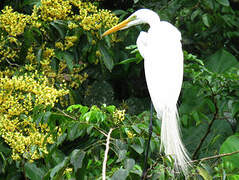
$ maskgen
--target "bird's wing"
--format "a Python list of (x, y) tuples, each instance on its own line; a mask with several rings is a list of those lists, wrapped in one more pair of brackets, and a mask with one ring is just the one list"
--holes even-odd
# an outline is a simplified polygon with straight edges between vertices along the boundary
[(143, 32), (138, 36), (137, 45), (141, 54), (144, 58), (146, 80), (150, 95), (154, 105), (156, 109), (157, 106), (159, 111), (162, 106), (169, 105), (175, 106), (176, 105), (181, 88), (183, 76), (183, 54), (180, 40), (181, 36), (177, 29), (168, 23), (163, 23), (157, 28), (155, 26), (153, 30), (152, 26), (147, 33)]
[(137, 43), (136, 41), (137, 47), (142, 57), (145, 59), (145, 57), (147, 57), (146, 53), (149, 51), (147, 49), (149, 45), (148, 44), (148, 38), (149, 40), (148, 34), (147, 32), (141, 31), (137, 39)]

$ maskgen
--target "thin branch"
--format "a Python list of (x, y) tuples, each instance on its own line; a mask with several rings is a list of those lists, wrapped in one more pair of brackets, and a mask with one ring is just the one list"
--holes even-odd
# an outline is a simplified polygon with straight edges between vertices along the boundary
[(94, 126), (93, 128), (94, 128), (102, 134), (107, 137), (108, 135), (102, 130), (97, 127)]
[[(238, 151), (236, 151), (229, 153), (225, 153), (216, 155), (203, 158), (196, 160), (190, 161), (190, 163), (195, 163), (209, 160), (223, 157), (228, 156), (239, 153), (239, 149)], [(159, 158), (155, 160), (157, 161), (153, 164), (152, 165), (151, 167), (147, 169), (147, 173), (152, 170), (154, 170), (156, 166), (160, 163), (161, 159), (162, 158)], [(148, 176), (147, 178), (149, 178)]]
[(239, 153), (239, 149), (238, 151), (236, 151), (229, 153), (225, 153), (212, 156), (203, 158), (196, 160), (191, 161), (191, 163), (199, 162), (208, 160), (222, 157), (228, 156)]
[(8, 63), (12, 66), (20, 67), (21, 66), (15, 63), (10, 62), (8, 59), (5, 59), (7, 62)]
[(197, 147), (193, 154), (192, 159), (196, 159), (198, 153), (203, 143), (210, 132), (211, 130), (211, 128), (213, 124), (216, 119), (217, 114), (217, 110), (214, 114), (212, 121), (210, 122), (206, 132), (202, 139), (201, 138), (200, 142)]
[(215, 97), (215, 95), (211, 87), (209, 86), (212, 93), (212, 97), (215, 108), (215, 112), (214, 113), (213, 118), (209, 124), (209, 125), (206, 132), (200, 141), (200, 142), (195, 150), (193, 154), (192, 159), (196, 159), (199, 151), (202, 145), (206, 138), (209, 134), (211, 130), (211, 128), (216, 119), (218, 115), (218, 109)]
[(77, 119), (65, 113), (65, 112), (58, 108), (55, 108), (65, 116), (71, 119), (76, 120), (77, 120)]
[(110, 139), (111, 131), (112, 133), (113, 129), (112, 127), (109, 131), (108, 136), (107, 134), (106, 146), (104, 158), (102, 170), (102, 180), (106, 180), (106, 169), (107, 157), (109, 149)]

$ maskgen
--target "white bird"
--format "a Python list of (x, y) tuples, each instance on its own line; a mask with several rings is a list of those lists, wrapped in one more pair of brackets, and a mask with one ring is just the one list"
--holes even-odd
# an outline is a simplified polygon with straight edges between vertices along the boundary
[(168, 22), (160, 21), (158, 14), (151, 10), (147, 9), (140, 9), (119, 24), (105, 32), (103, 36), (107, 35), (116, 31), (128, 28), (135, 25), (146, 23), (150, 26), (148, 32), (140, 32), (136, 42), (138, 49), (144, 60), (145, 73), (147, 85), (152, 102), (157, 113), (157, 118), (162, 119), (161, 132), (161, 150), (164, 149), (165, 154), (170, 156), (174, 159), (176, 170), (180, 170), (186, 175), (188, 172), (189, 163), (190, 159), (180, 137), (180, 128), (178, 122), (179, 118), (177, 108), (177, 103), (181, 89), (183, 78), (183, 55), (181, 41), (181, 34), (179, 30)]

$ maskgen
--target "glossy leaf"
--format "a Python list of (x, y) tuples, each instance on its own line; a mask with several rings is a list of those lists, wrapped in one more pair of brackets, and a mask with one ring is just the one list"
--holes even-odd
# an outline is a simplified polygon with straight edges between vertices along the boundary
[(73, 166), (75, 171), (76, 171), (83, 166), (82, 165), (85, 155), (85, 152), (81, 150), (76, 149), (71, 153), (71, 157), (70, 161)]
[[(233, 135), (229, 137), (228, 137), (225, 142), (221, 145), (220, 152), (220, 154), (229, 153), (231, 153), (239, 150), (239, 135)], [(224, 162), (228, 161), (233, 164), (234, 167), (239, 167), (239, 153), (236, 153), (238, 154), (234, 154), (229, 156), (222, 157), (222, 159)]]
[(234, 117), (238, 114), (239, 110), (239, 102), (235, 102), (237, 103), (233, 103), (232, 106), (232, 116)]
[(135, 160), (133, 159), (126, 159), (124, 163), (124, 165), (125, 169), (129, 171), (133, 168), (135, 164)]
[(239, 64), (236, 58), (229, 52), (224, 49), (221, 49), (219, 50), (209, 57), (207, 59), (206, 63), (206, 67), (210, 70), (216, 73), (223, 73), (230, 69), (232, 67), (239, 67)]
[(119, 64), (128, 64), (132, 62), (137, 62), (139, 60), (136, 58), (130, 58), (125, 60), (124, 60), (118, 63)]
[(107, 69), (110, 71), (112, 70), (114, 66), (114, 62), (112, 56), (109, 51), (105, 46), (103, 43), (99, 43), (98, 48), (99, 49), (102, 56), (102, 59)]
[(129, 173), (128, 170), (122, 169), (123, 168), (120, 169), (114, 173), (112, 177), (111, 176), (111, 180), (125, 180), (127, 177)]
[(216, 0), (218, 3), (224, 6), (229, 6), (230, 4), (228, 0)]
[(199, 15), (200, 15), (201, 11), (200, 9), (196, 9), (192, 14), (191, 16), (191, 20), (194, 21), (195, 18)]
[(27, 177), (32, 180), (38, 180), (42, 179), (45, 173), (43, 169), (37, 167), (36, 164), (32, 163), (26, 163), (24, 166), (25, 173), (26, 177)]
[(205, 26), (210, 27), (210, 25), (209, 21), (208, 14), (203, 14), (202, 17), (203, 22)]
[(62, 176), (64, 171), (68, 165), (70, 160), (69, 159), (68, 157), (66, 158), (60, 163), (53, 168), (50, 173), (50, 177), (53, 179), (56, 179)]
[(144, 150), (144, 148), (138, 144), (132, 144), (131, 146), (138, 154), (142, 154)]

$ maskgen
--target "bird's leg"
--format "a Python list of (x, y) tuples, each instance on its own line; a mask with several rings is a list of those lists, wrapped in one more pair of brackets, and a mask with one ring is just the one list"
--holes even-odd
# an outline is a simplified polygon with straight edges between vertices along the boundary
[(141, 178), (141, 180), (144, 180), (146, 178), (147, 172), (148, 167), (147, 166), (148, 155), (149, 151), (150, 143), (152, 135), (152, 129), (153, 131), (152, 126), (152, 119), (153, 109), (153, 105), (151, 101), (151, 111), (150, 109), (151, 113), (150, 116), (149, 131), (148, 130), (149, 134), (148, 141), (146, 150), (145, 155), (144, 164), (144, 168)]

